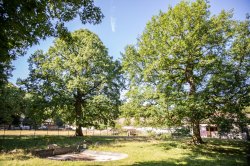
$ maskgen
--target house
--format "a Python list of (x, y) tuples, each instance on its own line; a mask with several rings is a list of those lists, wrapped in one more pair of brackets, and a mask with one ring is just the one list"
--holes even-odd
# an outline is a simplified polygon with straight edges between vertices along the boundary
[(216, 125), (202, 124), (200, 124), (200, 131), (201, 137), (206, 138), (219, 138), (218, 129)]

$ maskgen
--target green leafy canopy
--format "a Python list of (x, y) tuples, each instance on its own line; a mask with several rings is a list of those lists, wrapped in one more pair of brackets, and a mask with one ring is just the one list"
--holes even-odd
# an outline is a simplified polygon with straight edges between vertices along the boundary
[(113, 61), (111, 57), (109, 56), (106, 48), (98, 37), (98, 36), (87, 30), (79, 30), (72, 33), (71, 35), (72, 41), (67, 42), (58, 38), (46, 54), (39, 50), (29, 59), (30, 67), (30, 77), (23, 81), (23, 82), (28, 90), (42, 96), (45, 100), (49, 102), (49, 107), (58, 109), (60, 107), (63, 117), (71, 121), (76, 120), (77, 125), (89, 126), (101, 123), (112, 123), (112, 120), (116, 118), (118, 114), (118, 110), (121, 80), (120, 63), (117, 61)]
[(99, 7), (96, 7), (93, 0), (27, 0), (2, 0), (0, 3), (0, 23), (1, 27), (0, 32), (0, 77), (1, 75), (0, 83), (6, 82), (8, 76), (10, 76), (11, 60), (15, 59), (17, 56), (24, 55), (28, 47), (38, 43), (40, 39), (45, 39), (50, 36), (59, 37), (63, 39), (68, 39), (69, 35), (68, 31), (64, 24), (72, 20), (77, 17), (79, 17), (83, 24), (90, 23), (96, 24), (100, 23), (103, 17), (104, 17)]
[[(129, 79), (131, 92), (136, 86), (145, 90), (149, 87), (153, 88), (154, 103), (160, 108), (164, 107), (160, 101), (164, 100), (171, 107), (165, 107), (165, 112), (161, 113), (162, 116), (168, 112), (174, 112), (175, 117), (185, 122), (188, 122), (195, 126), (193, 129), (196, 135), (199, 136), (198, 124), (213, 115), (221, 115), (227, 113), (240, 113), (240, 111), (250, 104), (250, 42), (249, 38), (250, 34), (250, 23), (248, 18), (244, 21), (237, 21), (232, 19), (232, 12), (221, 11), (218, 15), (211, 16), (209, 10), (209, 4), (204, 0), (199, 0), (192, 2), (182, 1), (173, 8), (170, 7), (166, 13), (160, 12), (159, 15), (153, 17), (147, 25), (136, 46), (130, 45), (126, 47), (123, 57), (123, 69)], [(133, 102), (133, 97), (136, 97), (135, 93), (128, 93), (130, 99), (129, 102)], [(142, 106), (149, 103), (149, 99), (140, 105)]]

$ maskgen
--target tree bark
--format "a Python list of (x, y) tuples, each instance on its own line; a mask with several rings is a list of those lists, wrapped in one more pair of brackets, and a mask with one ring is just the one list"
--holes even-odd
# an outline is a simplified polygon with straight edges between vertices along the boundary
[(250, 141), (250, 138), (248, 128), (246, 128), (246, 137), (247, 141)]
[(244, 126), (242, 132), (246, 132), (246, 140), (249, 141), (250, 141), (250, 138), (248, 128), (247, 126)]
[(79, 91), (77, 91), (77, 95), (75, 97), (75, 105), (76, 121), (76, 127), (77, 127), (76, 129), (75, 136), (83, 136), (82, 127), (81, 121), (82, 115), (81, 99), (81, 96)]
[[(196, 144), (200, 144), (204, 143), (200, 135), (200, 126), (199, 119), (195, 119), (200, 116), (196, 116), (197, 114), (196, 110), (194, 108), (190, 108), (193, 115), (191, 122), (192, 122), (193, 136), (192, 135), (193, 143)], [(190, 98), (194, 96), (196, 93), (196, 86), (195, 81), (193, 75), (193, 68), (194, 68), (192, 64), (188, 64), (185, 71), (185, 76), (187, 81), (190, 86), (189, 96)]]
[(82, 128), (80, 127), (82, 127), (81, 124), (79, 124), (76, 129), (75, 137), (76, 136), (83, 136)]
[(200, 127), (199, 122), (193, 122), (192, 125), (193, 133), (192, 140), (193, 138), (193, 143), (196, 144), (203, 144), (204, 143), (200, 135)]

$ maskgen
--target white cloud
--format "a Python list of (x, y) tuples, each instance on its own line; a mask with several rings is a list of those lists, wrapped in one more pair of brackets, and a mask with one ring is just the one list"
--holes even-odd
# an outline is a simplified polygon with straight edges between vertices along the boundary
[(116, 30), (116, 18), (111, 16), (110, 19), (110, 23), (112, 32), (115, 32)]

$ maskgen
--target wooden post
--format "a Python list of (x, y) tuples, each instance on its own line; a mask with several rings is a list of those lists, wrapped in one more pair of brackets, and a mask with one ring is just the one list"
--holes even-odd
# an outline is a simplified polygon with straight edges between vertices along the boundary
[(3, 140), (5, 137), (5, 124), (4, 127), (4, 131)]

